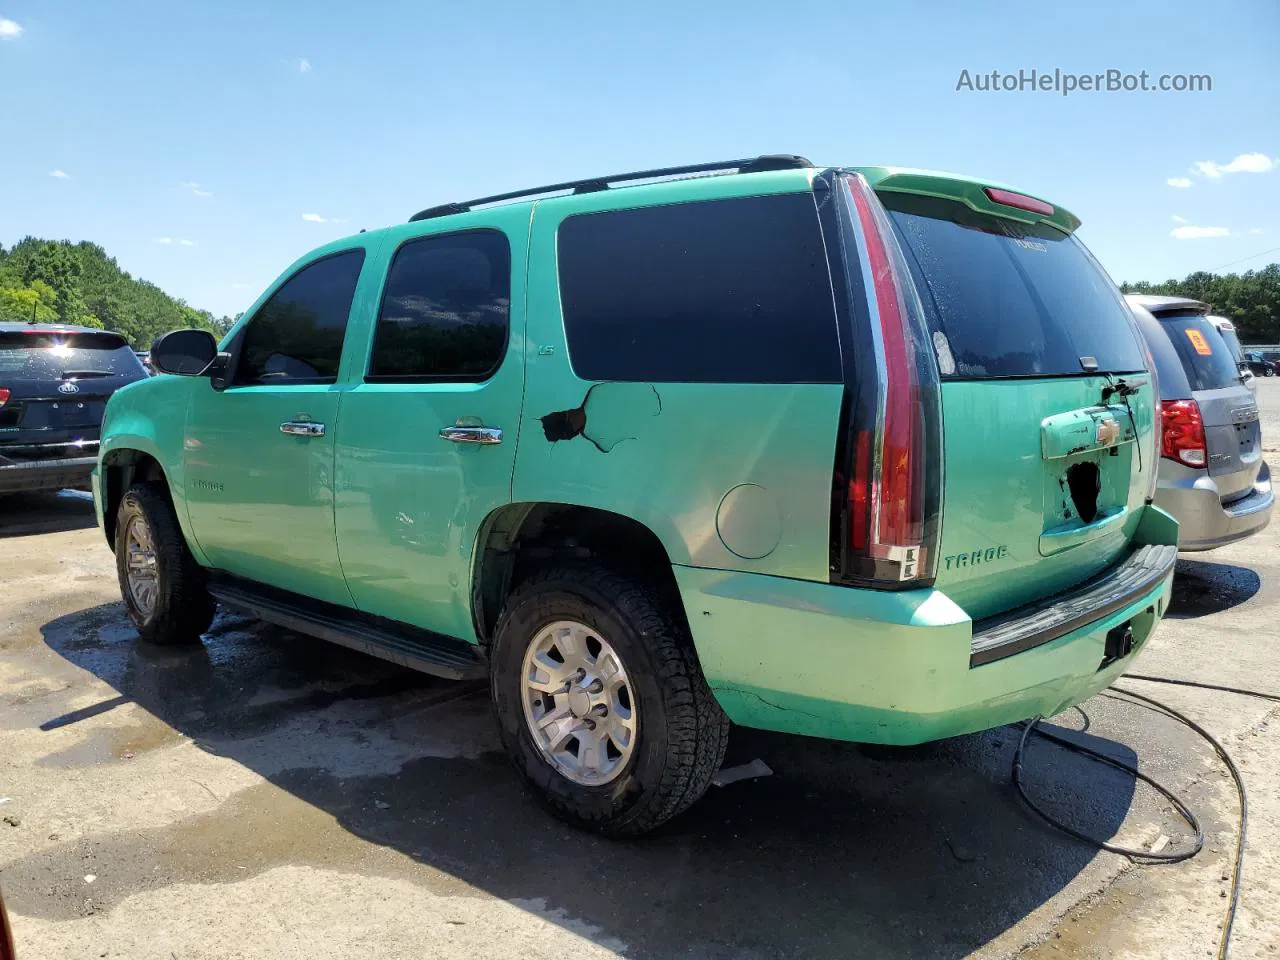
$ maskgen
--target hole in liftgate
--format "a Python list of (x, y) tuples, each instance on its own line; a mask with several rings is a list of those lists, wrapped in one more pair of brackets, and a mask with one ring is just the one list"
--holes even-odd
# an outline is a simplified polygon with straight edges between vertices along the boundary
[(1068, 489), (1077, 513), (1083, 523), (1088, 524), (1096, 518), (1098, 511), (1098, 498), (1100, 491), (1100, 471), (1097, 464), (1088, 462), (1073, 465), (1067, 469), (1066, 476)]

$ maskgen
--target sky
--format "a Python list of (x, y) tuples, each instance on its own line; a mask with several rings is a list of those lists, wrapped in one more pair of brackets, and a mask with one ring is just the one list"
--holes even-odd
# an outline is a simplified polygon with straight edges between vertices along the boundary
[[(1084, 221), (1079, 233), (1116, 280), (1164, 280), (1198, 270), (1259, 268), (1280, 257), (1280, 8), (1276, 0), (1046, 3), (1018, 2), (797, 4), (793, 2), (569, 3), (308, 2), (0, 0), (0, 245), (29, 236), (96, 241), (127, 270), (218, 316), (242, 310), (300, 254), (342, 235), (401, 221), (425, 206), (572, 178), (768, 153), (799, 153), (819, 164), (892, 164), (955, 171), (1014, 185), (1068, 208)], [(1058, 92), (957, 89), (963, 78), (1031, 70), (1066, 73), (1209, 74), (1211, 92)]]

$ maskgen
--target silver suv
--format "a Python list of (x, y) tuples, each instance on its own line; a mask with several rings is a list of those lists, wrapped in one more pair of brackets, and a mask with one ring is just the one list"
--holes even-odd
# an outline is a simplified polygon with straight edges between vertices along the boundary
[(1229, 347), (1208, 315), (1209, 305), (1189, 299), (1129, 295), (1127, 299), (1151, 351), (1160, 390), (1162, 422), (1161, 456), (1155, 503), (1179, 520), (1179, 550), (1209, 550), (1254, 534), (1268, 524), (1274, 500), (1269, 469), (1262, 457), (1259, 411), (1253, 394), (1244, 384)]

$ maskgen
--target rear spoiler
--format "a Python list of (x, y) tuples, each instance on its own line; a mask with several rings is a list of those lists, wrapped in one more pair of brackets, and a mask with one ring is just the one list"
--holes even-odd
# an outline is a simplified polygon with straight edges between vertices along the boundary
[[(1027, 223), (1047, 223), (1067, 234), (1073, 233), (1082, 223), (1077, 217), (1060, 206), (1003, 184), (979, 181), (963, 176), (932, 171), (890, 167), (860, 167), (855, 169), (864, 176), (874, 190), (917, 194), (958, 201), (981, 213)], [(997, 199), (1002, 196), (1006, 198), (1004, 203)]]

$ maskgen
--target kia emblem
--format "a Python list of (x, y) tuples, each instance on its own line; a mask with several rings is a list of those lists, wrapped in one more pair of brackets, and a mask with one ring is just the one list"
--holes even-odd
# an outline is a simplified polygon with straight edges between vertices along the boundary
[(58, 388), (58, 392), (64, 394), (74, 394), (79, 392), (79, 387), (74, 381), (68, 381), (61, 384)]

